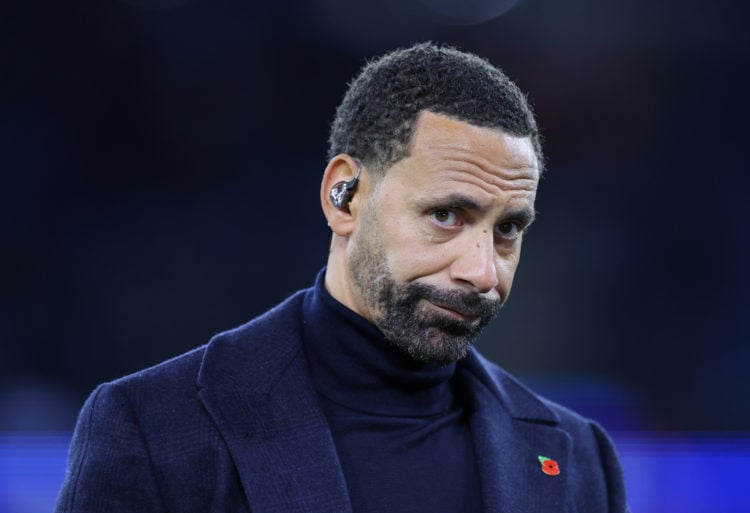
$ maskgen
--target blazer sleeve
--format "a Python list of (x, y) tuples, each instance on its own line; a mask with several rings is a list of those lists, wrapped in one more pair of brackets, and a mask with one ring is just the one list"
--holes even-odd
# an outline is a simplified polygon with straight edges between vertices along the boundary
[(604, 429), (597, 423), (591, 420), (591, 426), (597, 443), (598, 449), (602, 462), (607, 488), (607, 494), (609, 505), (608, 511), (615, 513), (625, 513), (629, 512), (627, 505), (623, 473), (614, 445), (611, 439)]
[(124, 392), (115, 385), (105, 384), (96, 389), (87, 400), (81, 411), (71, 443), (65, 479), (57, 501), (56, 513), (87, 512), (127, 513), (138, 512), (164, 512), (165, 508), (159, 494), (147, 446), (131, 403)]

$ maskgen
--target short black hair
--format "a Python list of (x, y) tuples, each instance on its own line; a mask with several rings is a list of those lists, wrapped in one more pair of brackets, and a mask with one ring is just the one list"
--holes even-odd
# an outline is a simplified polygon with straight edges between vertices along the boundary
[(338, 107), (329, 138), (328, 160), (341, 153), (347, 153), (359, 159), (376, 173), (380, 173), (408, 154), (411, 139), (419, 114), (424, 110), (450, 117), (477, 126), (500, 129), (512, 136), (530, 137), (537, 157), (540, 173), (544, 164), (540, 136), (534, 115), (524, 94), (502, 71), (484, 59), (451, 47), (427, 42), (391, 52), (365, 65), (360, 73), (350, 84), (341, 103)]

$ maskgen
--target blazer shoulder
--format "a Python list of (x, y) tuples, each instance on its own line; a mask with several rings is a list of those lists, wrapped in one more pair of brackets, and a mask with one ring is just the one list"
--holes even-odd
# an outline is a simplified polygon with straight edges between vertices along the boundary
[(288, 335), (289, 322), (296, 320), (300, 314), (304, 298), (309, 289), (303, 289), (292, 294), (283, 301), (260, 315), (241, 325), (218, 334), (213, 337), (209, 343), (219, 340), (234, 341), (247, 338), (248, 335), (261, 334), (265, 334)]
[(556, 424), (560, 424), (564, 427), (571, 425), (588, 426), (592, 421), (576, 412), (538, 393), (498, 365), (488, 360), (476, 351), (471, 355), (477, 363), (468, 365), (473, 368), (482, 380), (482, 373), (487, 384), (506, 406), (513, 417), (523, 420), (538, 420)]
[(278, 379), (302, 350), (302, 305), (307, 289), (296, 293), (277, 306), (246, 324), (217, 335), (207, 345), (198, 378), (198, 385), (202, 388), (242, 389), (250, 392), (267, 393)]
[(166, 383), (172, 381), (178, 381), (196, 375), (199, 368), (208, 344), (204, 344), (187, 352), (164, 361), (150, 367), (145, 368), (103, 384), (116, 388), (129, 388), (154, 382)]
[[(514, 418), (522, 421), (547, 424), (566, 433), (570, 440), (573, 457), (585, 468), (601, 470), (609, 511), (614, 512), (623, 512), (627, 510), (623, 473), (613, 441), (600, 424), (558, 403), (536, 393), (516, 378), (497, 365), (474, 353), (475, 362), (479, 364), (477, 374), (484, 372), (489, 386)], [(576, 487), (582, 491), (579, 495), (595, 497), (603, 491), (597, 488), (597, 480), (591, 479), (592, 475), (576, 475)]]
[(299, 311), (304, 291), (299, 291), (278, 305), (257, 317), (239, 326), (214, 335), (208, 342), (187, 352), (157, 364), (111, 381), (104, 384), (115, 389), (122, 389), (130, 392), (141, 389), (157, 389), (159, 397), (164, 398), (170, 391), (187, 388), (194, 392), (202, 367), (210, 360), (212, 365), (220, 365), (237, 357), (244, 358), (243, 354), (263, 351), (262, 347), (255, 349), (259, 340), (266, 339), (286, 340), (290, 338), (290, 327)]

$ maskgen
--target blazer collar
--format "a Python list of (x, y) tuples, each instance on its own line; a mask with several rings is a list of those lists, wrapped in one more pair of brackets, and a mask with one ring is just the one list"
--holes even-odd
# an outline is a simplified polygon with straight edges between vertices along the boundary
[[(473, 350), (459, 367), (466, 382), (468, 400), (471, 413), (470, 419), (481, 483), (484, 513), (516, 512), (533, 513), (554, 510), (564, 511), (569, 499), (569, 461), (572, 466), (572, 443), (568, 433), (559, 428), (560, 417), (538, 397), (502, 370), (487, 361)], [(561, 470), (560, 474), (552, 476), (543, 473), (539, 455), (555, 460)]]
[[(351, 504), (331, 433), (311, 381), (301, 342), (302, 291), (267, 313), (245, 325), (215, 337), (207, 346), (198, 379), (199, 396), (226, 442), (235, 464), (251, 510), (257, 513), (278, 512), (351, 513)], [(464, 381), (481, 482), (484, 513), (545, 511), (554, 506), (561, 507), (567, 503), (566, 463), (571, 460), (571, 440), (567, 433), (558, 428), (560, 417), (540, 399), (507, 374), (473, 351), (458, 366)], [(556, 460), (561, 468), (561, 475), (551, 476), (542, 473), (539, 455)]]
[(256, 513), (351, 512), (349, 497), (332, 437), (309, 376), (300, 337), (301, 303), (304, 292), (300, 292), (269, 312), (244, 326), (217, 336), (207, 346), (198, 379), (199, 395), (226, 442), (235, 464), (251, 510)]
[(553, 426), (560, 424), (560, 418), (556, 411), (552, 410), (542, 399), (523, 385), (515, 378), (496, 365), (486, 359), (473, 348), (468, 355), (459, 363), (459, 367), (469, 372), (480, 386), (496, 400), (507, 414), (514, 419), (546, 424)]

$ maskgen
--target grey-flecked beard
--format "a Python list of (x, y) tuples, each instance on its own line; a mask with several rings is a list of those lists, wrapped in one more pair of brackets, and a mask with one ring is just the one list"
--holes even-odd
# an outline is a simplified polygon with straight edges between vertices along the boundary
[[(378, 232), (374, 229), (364, 237), (360, 237), (349, 262), (349, 272), (353, 279), (353, 284), (362, 302), (375, 317), (371, 320), (383, 333), (390, 342), (417, 361), (439, 365), (447, 365), (463, 358), (469, 351), (480, 332), (498, 313), (502, 305), (501, 300), (490, 300), (470, 291), (454, 289), (446, 290), (418, 282), (399, 284), (393, 279)], [(458, 311), (476, 318), (472, 321), (465, 321), (431, 308), (424, 302), (429, 302)]]

